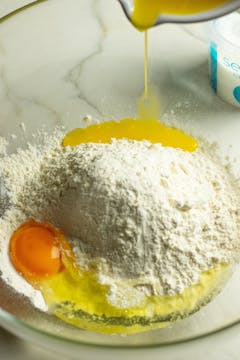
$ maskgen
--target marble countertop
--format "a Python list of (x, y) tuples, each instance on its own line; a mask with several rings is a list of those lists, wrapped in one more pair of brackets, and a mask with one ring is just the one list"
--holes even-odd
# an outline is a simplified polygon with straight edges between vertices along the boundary
[[(97, 118), (103, 117), (103, 108), (109, 119), (116, 110), (120, 117), (134, 113), (135, 109), (132, 105), (135, 94), (137, 88), (142, 86), (142, 79), (133, 84), (128, 84), (127, 90), (125, 87), (126, 79), (130, 71), (135, 71), (137, 75), (141, 74), (142, 68), (142, 62), (134, 68), (126, 62), (128, 52), (134, 59), (134, 52), (141, 52), (141, 39), (132, 32), (129, 33), (129, 45), (125, 42), (117, 24), (112, 20), (110, 11), (106, 11), (100, 19), (98, 11), (95, 7), (96, 3), (100, 3), (102, 12), (103, 1), (96, 0), (90, 2), (97, 21), (92, 23), (92, 30), (88, 34), (88, 41), (84, 43), (84, 48), (78, 50), (70, 41), (72, 35), (67, 30), (67, 11), (66, 15), (66, 25), (63, 32), (57, 20), (51, 17), (51, 10), (49, 17), (44, 18), (46, 28), (51, 27), (53, 21), (59, 32), (59, 44), (55, 44), (50, 36), (48, 40), (48, 48), (39, 53), (37, 58), (34, 54), (38, 46), (31, 43), (32, 49), (21, 57), (18, 62), (11, 63), (11, 55), (0, 76), (0, 111), (7, 117), (15, 116), (20, 123), (25, 119), (28, 126), (33, 115), (40, 121), (43, 116), (52, 126), (68, 122), (74, 125), (79, 118), (89, 113)], [(119, 350), (111, 350), (84, 348), (79, 355), (79, 359), (106, 359), (110, 358), (143, 359), (148, 357), (152, 359), (179, 360), (202, 359), (204, 355), (209, 360), (230, 360), (239, 359), (240, 345), (240, 329), (236, 327), (230, 330), (194, 341), (173, 346), (144, 350), (130, 350), (123, 353)], [(162, 62), (169, 63), (168, 70), (168, 77), (174, 77), (170, 66), (175, 66), (177, 70), (183, 71), (179, 81), (185, 84), (189, 76), (196, 76), (195, 68), (207, 62), (207, 46), (189, 35), (182, 36), (183, 29), (175, 26), (174, 31), (166, 26), (164, 30), (164, 35), (170, 42), (183, 36), (181, 60), (183, 65), (174, 64), (174, 46), (167, 55), (163, 51)], [(4, 330), (0, 328), (0, 358), (6, 360), (59, 360), (67, 358), (55, 355), (17, 338)], [(112, 45), (111, 33), (108, 28), (115, 29), (115, 38), (116, 56), (108, 70), (116, 89), (116, 93), (124, 106), (117, 109), (117, 101), (112, 94), (112, 103), (107, 103), (111, 89), (99, 71), (106, 65), (102, 59), (97, 60), (97, 56), (103, 49), (104, 40), (104, 54), (108, 54), (109, 50)], [(27, 0), (0, 0), (0, 16), (4, 16), (13, 10), (31, 2)], [(24, 51), (20, 44), (14, 44), (13, 49), (8, 47), (8, 38), (4, 38), (0, 27), (0, 60), (13, 51)], [(94, 79), (94, 86), (100, 89), (102, 95), (99, 102), (95, 102), (93, 90), (87, 83), (85, 70), (86, 66)], [(188, 64), (184, 65), (184, 49), (191, 47), (199, 50), (191, 53), (190, 59), (194, 65), (189, 71)], [(61, 50), (61, 41), (69, 42), (67, 49), (72, 53), (81, 58), (80, 64)], [(117, 61), (121, 62), (122, 79), (113, 77), (116, 71), (113, 63)], [(215, 110), (211, 99), (206, 98), (206, 112)], [(23, 23), (21, 30), (21, 38), (28, 42), (28, 35)], [(56, 79), (66, 72), (68, 76), (64, 76), (65, 88), (60, 83), (56, 83)], [(29, 89), (22, 80), (23, 75), (29, 76), (29, 83), (33, 86)], [(62, 59), (61, 66), (55, 66), (53, 62), (57, 55)], [(30, 70), (24, 65), (24, 58), (33, 62)], [(83, 35), (76, 26), (74, 35), (79, 37), (79, 43)], [(85, 84), (83, 92), (80, 84), (75, 80), (79, 78)], [(63, 89), (55, 96), (56, 84)], [(37, 67), (41, 70), (36, 78), (33, 72)], [(166, 102), (171, 100), (171, 93), (166, 93)], [(33, 90), (36, 81), (39, 87), (34, 94)], [(225, 109), (220, 100), (216, 100), (219, 106)], [(46, 89), (44, 79), (50, 79)], [(228, 108), (228, 113), (235, 113), (234, 109)], [(7, 131), (16, 132), (8, 125)], [(74, 6), (69, 15), (74, 16)], [(135, 49), (130, 48), (130, 44), (135, 44)], [(86, 5), (86, 16), (90, 13)], [(44, 61), (47, 55), (49, 64)], [(160, 78), (162, 74), (155, 69)], [(40, 22), (42, 14), (40, 10), (39, 15)], [(179, 91), (180, 87), (171, 91)], [(60, 12), (66, 11), (60, 7)], [(201, 75), (197, 74), (201, 82)], [(176, 108), (170, 111), (175, 113)], [(201, 99), (206, 95), (201, 94)], [(155, 53), (159, 50), (154, 48)], [(187, 102), (192, 100), (188, 97)], [(223, 123), (223, 119), (218, 120)]]

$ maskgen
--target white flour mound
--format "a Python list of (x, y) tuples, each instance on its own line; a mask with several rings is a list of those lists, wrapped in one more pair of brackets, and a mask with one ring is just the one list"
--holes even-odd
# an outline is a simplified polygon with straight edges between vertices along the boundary
[[(147, 142), (141, 142), (122, 140), (114, 141), (110, 144), (83, 144), (73, 148), (62, 148), (57, 136), (40, 148), (31, 147), (14, 155), (0, 159), (0, 171), (4, 176), (11, 203), (10, 209), (6, 211), (0, 225), (0, 266), (4, 279), (19, 291), (24, 292), (23, 286), (19, 285), (19, 277), (8, 264), (7, 251), (10, 234), (22, 221), (30, 218), (51, 223), (61, 229), (72, 244), (79, 265), (85, 268), (97, 263), (99, 281), (109, 285), (112, 298), (119, 289), (115, 284), (134, 283), (134, 291), (141, 294), (171, 295), (182, 293), (185, 288), (198, 282), (200, 272), (223, 262), (230, 263), (235, 261), (239, 251), (240, 218), (238, 189), (231, 176), (225, 168), (201, 149), (192, 153)], [(26, 286), (25, 293), (33, 299), (35, 295)]]

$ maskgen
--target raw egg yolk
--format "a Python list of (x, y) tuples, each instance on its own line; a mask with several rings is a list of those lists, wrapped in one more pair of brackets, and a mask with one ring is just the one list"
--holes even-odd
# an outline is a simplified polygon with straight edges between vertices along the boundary
[(123, 139), (140, 141), (147, 140), (153, 143), (160, 143), (164, 146), (179, 148), (185, 151), (193, 152), (197, 149), (198, 143), (194, 138), (175, 128), (168, 127), (156, 120), (128, 119), (124, 119), (118, 122), (114, 121), (110, 121), (99, 124), (89, 126), (85, 128), (79, 128), (75, 129), (66, 135), (63, 140), (63, 146), (76, 146), (82, 143), (87, 143), (91, 142), (96, 143), (110, 143), (112, 139)]
[(10, 258), (13, 265), (18, 272), (28, 281), (32, 283), (58, 273), (62, 270), (61, 249), (61, 244), (63, 240), (63, 236), (59, 231), (49, 224), (37, 222), (30, 220), (20, 226), (13, 234), (10, 240)]

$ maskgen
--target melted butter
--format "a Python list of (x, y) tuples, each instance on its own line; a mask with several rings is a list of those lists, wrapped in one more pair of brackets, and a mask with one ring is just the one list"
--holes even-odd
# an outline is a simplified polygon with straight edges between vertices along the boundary
[(164, 146), (168, 146), (181, 149), (187, 151), (195, 151), (198, 146), (197, 140), (177, 129), (168, 127), (155, 120), (147, 120), (125, 119), (118, 122), (111, 121), (89, 126), (86, 128), (79, 128), (75, 129), (66, 135), (63, 141), (63, 146), (76, 146), (83, 143), (110, 143), (112, 139), (124, 139), (141, 141), (143, 140), (147, 140), (153, 143), (160, 143)]
[(153, 26), (158, 17), (162, 14), (169, 15), (189, 15), (207, 11), (228, 2), (227, 0), (186, 0), (182, 1), (176, 0), (134, 0), (134, 8), (132, 16), (132, 21), (135, 26), (140, 29), (145, 29)]
[[(148, 33), (146, 30), (144, 33), (144, 82), (145, 88), (144, 97), (146, 100), (149, 96), (149, 68), (148, 51)], [(141, 114), (140, 115), (141, 117)]]
[(162, 145), (181, 149), (185, 151), (193, 152), (197, 149), (198, 143), (194, 138), (175, 128), (168, 127), (157, 120), (160, 112), (159, 98), (154, 90), (149, 91), (149, 73), (148, 50), (148, 32), (145, 30), (144, 37), (144, 80), (145, 90), (143, 95), (139, 100), (138, 105), (139, 115), (139, 119), (124, 119), (120, 121), (110, 121), (99, 124), (89, 126), (86, 128), (77, 128), (67, 134), (62, 141), (63, 146), (76, 146), (85, 143), (110, 143), (112, 139), (123, 139), (140, 141), (147, 140), (153, 143), (161, 143)]

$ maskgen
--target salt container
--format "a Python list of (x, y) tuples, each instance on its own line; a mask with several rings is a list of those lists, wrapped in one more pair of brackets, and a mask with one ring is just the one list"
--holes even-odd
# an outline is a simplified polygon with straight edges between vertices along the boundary
[(212, 87), (216, 93), (224, 100), (232, 105), (240, 107), (240, 13), (237, 12), (217, 20), (213, 22), (211, 31), (210, 52), (210, 78)]

